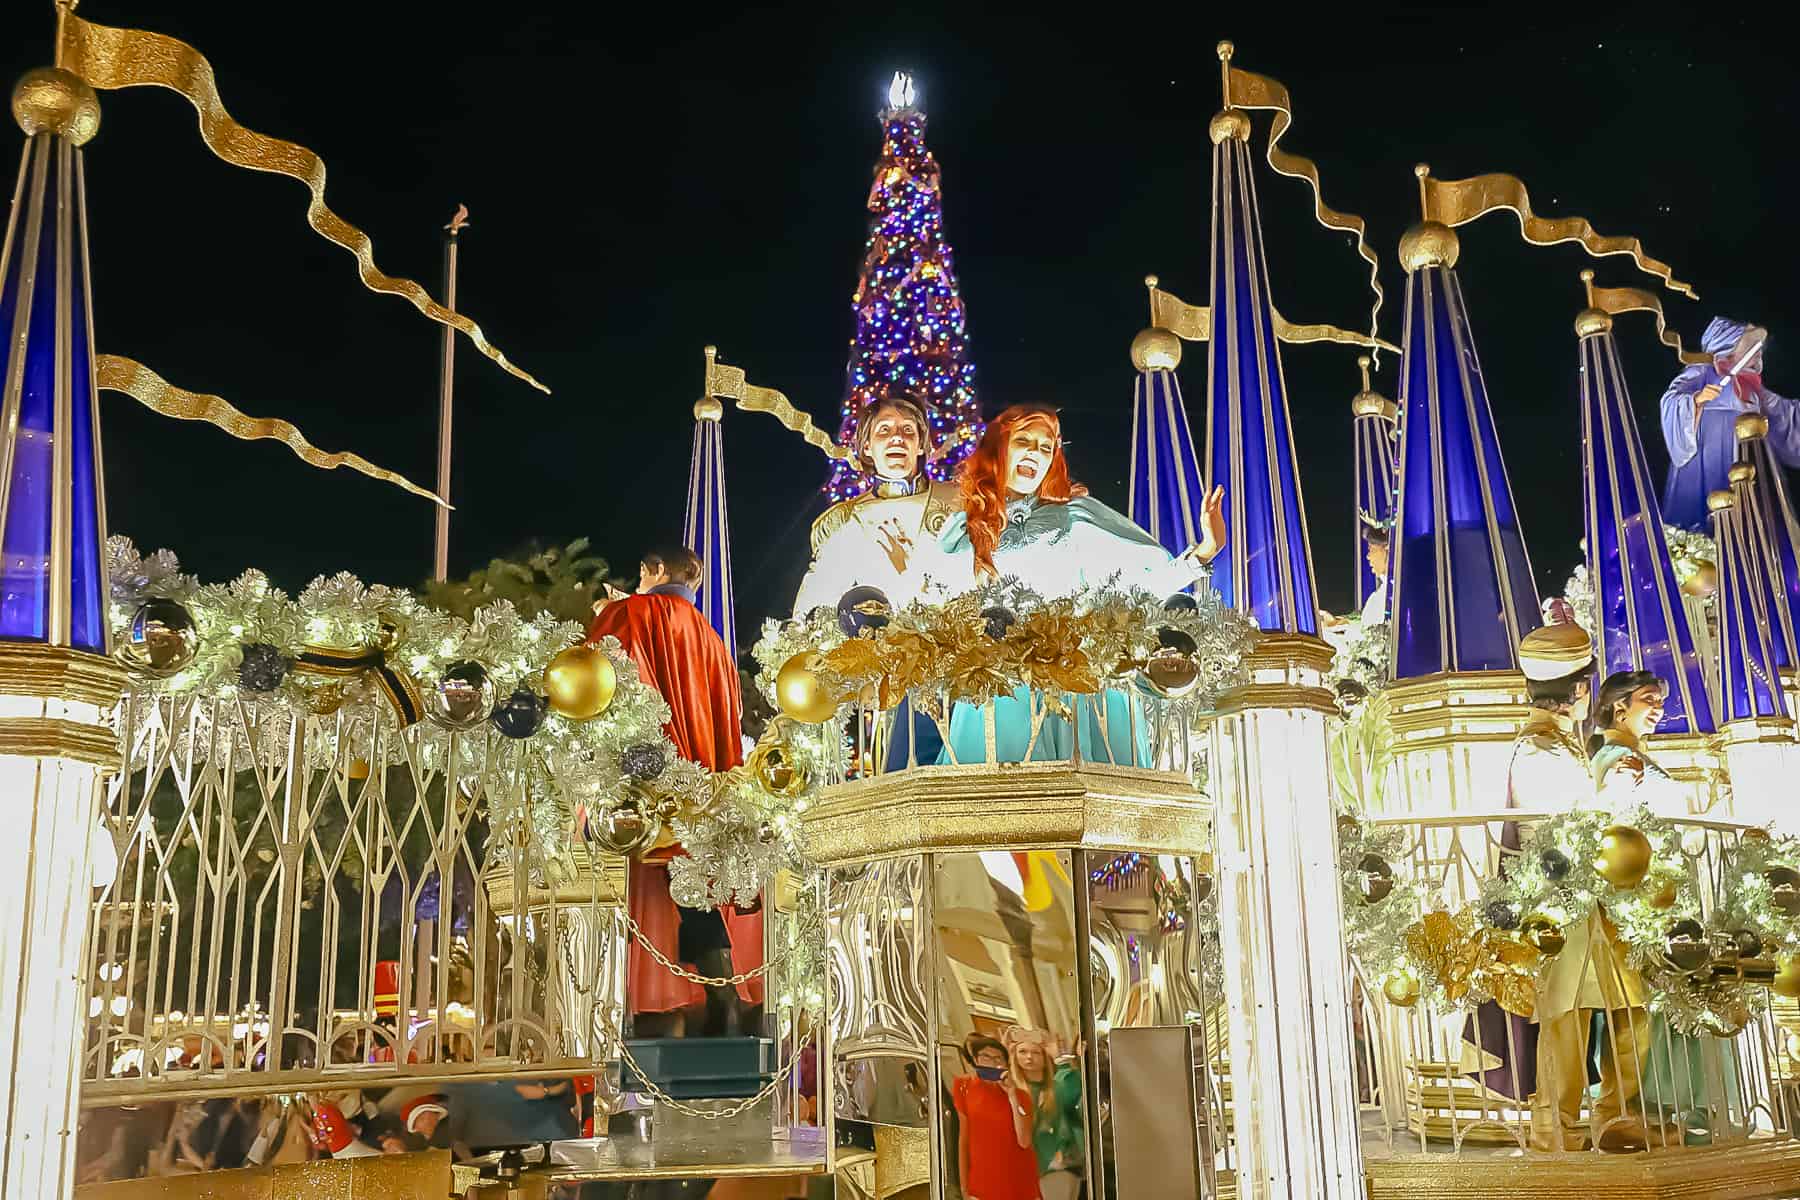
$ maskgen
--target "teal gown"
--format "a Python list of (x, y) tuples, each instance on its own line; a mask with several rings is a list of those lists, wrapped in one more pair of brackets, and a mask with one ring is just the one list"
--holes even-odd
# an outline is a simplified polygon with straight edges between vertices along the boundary
[[(1001, 578), (1011, 578), (1050, 600), (1108, 584), (1169, 596), (1206, 577), (1205, 569), (1173, 556), (1150, 535), (1121, 514), (1093, 498), (1079, 497), (1061, 505), (1017, 498), (1008, 504), (1008, 521), (994, 552), (995, 565)], [(1144, 699), (1113, 688), (1093, 696), (1069, 696), (1072, 718), (1045, 714), (1033, 740), (1033, 717), (1045, 707), (1042, 693), (1023, 686), (993, 702), (993, 749), (990, 757), (985, 708), (956, 703), (950, 717), (947, 744), (939, 763), (1062, 761), (1071, 759), (1078, 744), (1082, 761), (1112, 765), (1153, 766)], [(941, 559), (932, 574), (953, 594), (971, 589), (976, 582), (965, 514), (957, 513), (948, 519), (937, 546)]]

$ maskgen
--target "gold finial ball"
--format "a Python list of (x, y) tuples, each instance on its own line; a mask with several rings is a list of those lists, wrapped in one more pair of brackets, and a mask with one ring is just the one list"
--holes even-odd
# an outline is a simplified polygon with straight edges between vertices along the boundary
[(692, 413), (697, 421), (705, 421), (718, 422), (722, 420), (724, 409), (722, 402), (715, 397), (706, 396), (695, 402)]
[(1737, 440), (1752, 440), (1766, 437), (1769, 428), (1767, 416), (1756, 413), (1746, 413), (1737, 417), (1733, 427)]
[(1357, 394), (1352, 400), (1352, 412), (1355, 417), (1371, 416), (1393, 421), (1397, 416), (1397, 408), (1394, 403), (1375, 391), (1365, 391)]
[(1234, 44), (1228, 40), (1221, 40), (1216, 47), (1216, 51), (1218, 56), (1221, 61), (1229, 61), (1232, 57), (1235, 51)]
[(1158, 275), (1153, 274), (1149, 274), (1144, 277), (1144, 283), (1147, 288), (1155, 288), (1159, 287), (1160, 280)]
[(1209, 124), (1209, 136), (1212, 144), (1219, 145), (1229, 140), (1248, 141), (1251, 129), (1250, 122), (1246, 114), (1238, 109), (1226, 109), (1214, 115)]
[(1579, 312), (1574, 322), (1574, 328), (1578, 337), (1586, 337), (1610, 332), (1613, 326), (1613, 320), (1610, 315), (1596, 308), (1585, 308)]
[(1709, 493), (1707, 500), (1708, 510), (1714, 512), (1719, 512), (1731, 509), (1734, 505), (1734, 496), (1729, 490), (1716, 490)]
[(1437, 221), (1422, 221), (1408, 229), (1400, 239), (1399, 256), (1404, 270), (1409, 274), (1421, 268), (1435, 266), (1454, 268), (1459, 257), (1460, 245), (1457, 235), (1447, 226)]
[(1173, 370), (1179, 365), (1182, 353), (1180, 338), (1170, 330), (1150, 326), (1134, 337), (1130, 350), (1131, 361), (1137, 370)]
[(12, 96), (12, 111), (16, 122), (27, 135), (47, 133), (65, 136), (75, 145), (80, 146), (92, 139), (100, 126), (100, 105), (95, 91), (87, 82), (71, 72), (55, 67), (43, 67), (28, 72), (16, 83)]
[(1754, 464), (1748, 463), (1736, 463), (1729, 468), (1728, 479), (1733, 484), (1743, 484), (1752, 482), (1756, 477), (1756, 469)]

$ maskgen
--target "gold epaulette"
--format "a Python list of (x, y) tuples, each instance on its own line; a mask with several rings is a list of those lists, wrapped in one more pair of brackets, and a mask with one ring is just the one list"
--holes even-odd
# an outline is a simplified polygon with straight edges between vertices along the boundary
[(815, 557), (826, 540), (852, 518), (856, 506), (865, 500), (866, 496), (857, 496), (836, 503), (830, 507), (816, 519), (811, 528), (810, 541), (812, 553)]

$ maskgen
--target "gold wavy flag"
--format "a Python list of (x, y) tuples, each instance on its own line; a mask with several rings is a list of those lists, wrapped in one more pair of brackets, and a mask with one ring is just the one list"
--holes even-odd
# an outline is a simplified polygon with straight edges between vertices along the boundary
[[(1315, 218), (1323, 227), (1354, 234), (1357, 253), (1369, 266), (1369, 285), (1375, 298), (1371, 314), (1369, 341), (1385, 349), (1392, 346), (1378, 340), (1379, 314), (1385, 296), (1379, 282), (1377, 255), (1366, 241), (1366, 222), (1356, 215), (1336, 211), (1323, 203), (1321, 182), (1317, 167), (1310, 159), (1279, 148), (1279, 142), (1293, 123), (1291, 97), (1283, 84), (1271, 78), (1242, 70), (1226, 63), (1226, 80), (1229, 102), (1235, 108), (1274, 111), (1266, 155), (1270, 167), (1280, 174), (1305, 180), (1312, 190), (1315, 204)], [(1292, 341), (1323, 340), (1343, 341), (1338, 337), (1284, 339)]]
[(312, 446), (295, 426), (282, 419), (249, 417), (218, 396), (192, 392), (170, 385), (152, 370), (129, 358), (110, 355), (96, 356), (97, 387), (130, 395), (158, 414), (181, 420), (195, 420), (208, 423), (241, 440), (280, 440), (307, 464), (323, 469), (346, 467), (380, 481), (391, 483), (413, 494), (449, 508), (441, 497), (410, 482), (405, 477), (374, 465), (352, 452), (323, 452)]
[(717, 361), (715, 346), (705, 349), (706, 365), (705, 394), (709, 397), (732, 400), (739, 409), (772, 415), (786, 428), (801, 435), (804, 440), (835, 460), (848, 460), (850, 452), (817, 427), (808, 415), (797, 410), (784, 394), (776, 390), (748, 384), (744, 370)]
[(179, 92), (197, 110), (203, 142), (222, 160), (242, 168), (282, 175), (306, 185), (311, 194), (306, 217), (313, 230), (356, 257), (360, 280), (372, 292), (401, 296), (430, 319), (465, 334), (481, 353), (518, 378), (547, 393), (550, 389), (506, 359), (473, 321), (436, 303), (418, 282), (385, 274), (375, 266), (370, 237), (338, 216), (324, 202), (326, 167), (316, 154), (302, 146), (256, 133), (238, 124), (224, 108), (209, 62), (190, 46), (158, 33), (94, 25), (66, 11), (60, 24), (58, 64), (102, 91), (138, 86), (159, 86)]
[(1623, 287), (1613, 288), (1594, 287), (1591, 291), (1590, 306), (1613, 315), (1644, 310), (1654, 314), (1658, 339), (1676, 352), (1679, 360), (1685, 364), (1711, 363), (1713, 356), (1705, 351), (1685, 351), (1680, 335), (1666, 327), (1666, 319), (1659, 298), (1655, 294), (1643, 289)]
[[(1187, 341), (1209, 341), (1212, 333), (1212, 313), (1209, 307), (1192, 305), (1154, 284), (1149, 288), (1152, 326), (1169, 330)], [(1279, 341), (1294, 344), (1326, 341), (1399, 353), (1399, 347), (1379, 338), (1323, 323), (1292, 324), (1277, 311), (1272, 311), (1274, 330)]]
[(1424, 175), (1419, 178), (1425, 218), (1453, 227), (1471, 222), (1493, 211), (1506, 210), (1516, 215), (1526, 241), (1544, 246), (1576, 241), (1593, 257), (1629, 255), (1640, 270), (1660, 278), (1668, 289), (1698, 299), (1691, 285), (1673, 278), (1671, 266), (1646, 255), (1638, 238), (1600, 235), (1584, 217), (1546, 218), (1533, 214), (1524, 182), (1512, 175), (1495, 173), (1450, 182)]

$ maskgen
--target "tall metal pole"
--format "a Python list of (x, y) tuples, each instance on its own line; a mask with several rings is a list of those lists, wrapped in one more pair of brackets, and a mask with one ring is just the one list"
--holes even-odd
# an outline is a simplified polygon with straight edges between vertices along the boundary
[[(448, 564), (453, 408), (455, 332), (446, 325), (443, 329), (442, 353), (440, 367), (440, 406), (439, 413), (437, 494), (444, 502), (436, 510), (433, 579), (441, 583), (447, 579)], [(450, 222), (445, 227), (445, 306), (454, 312), (457, 307), (458, 234), (469, 225), (466, 205), (459, 205)]]

